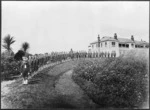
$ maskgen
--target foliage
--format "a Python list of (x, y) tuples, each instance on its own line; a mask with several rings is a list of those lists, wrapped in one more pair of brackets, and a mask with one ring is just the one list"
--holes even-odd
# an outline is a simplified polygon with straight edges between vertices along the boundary
[(146, 101), (147, 94), (148, 88), (147, 90), (148, 84), (148, 74), (147, 57), (144, 57), (140, 58), (140, 56), (136, 57), (132, 56), (127, 56), (129, 57), (123, 57), (107, 59), (99, 64), (98, 63), (97, 61), (93, 61), (93, 62), (88, 60), (81, 62), (80, 62), (78, 66), (74, 68), (73, 80), (81, 86), (81, 87), (95, 103), (99, 104), (102, 107), (112, 107), (121, 108), (119, 107), (126, 108), (136, 108), (141, 107), (144, 101)]
[[(51, 66), (48, 68), (38, 72), (38, 74), (32, 77), (33, 78), (29, 80), (29, 84), (27, 85), (28, 86), (20, 85), (22, 83), (21, 80), (16, 81), (8, 85), (10, 88), (10, 90), (5, 97), (3, 97), (7, 104), (8, 105), (7, 107), (8, 109), (11, 102), (11, 108), (14, 109), (26, 109), (31, 108), (29, 109), (40, 108), (44, 108), (42, 107), (50, 108), (54, 108), (54, 107), (58, 108), (58, 104), (61, 107), (70, 107), (68, 108), (72, 107), (68, 105), (71, 105), (66, 104), (66, 100), (69, 99), (65, 96), (60, 96), (60, 93), (56, 91), (54, 87), (53, 87), (57, 82), (57, 81), (63, 73), (71, 69), (76, 65), (77, 61), (69, 61), (62, 64)], [(62, 98), (66, 98), (63, 100), (62, 100)], [(72, 98), (71, 96), (68, 97)], [(61, 101), (65, 101), (63, 102)], [(69, 100), (68, 101), (69, 103)]]
[(2, 45), (5, 50), (6, 48), (6, 51), (2, 53), (6, 56), (13, 56), (14, 54), (12, 50), (11, 45), (15, 42), (14, 37), (11, 37), (8, 33), (8, 35), (4, 37), (3, 41), (3, 45)]
[(26, 55), (25, 54), (25, 52), (21, 50), (17, 50), (19, 51), (15, 54), (14, 59), (18, 61), (22, 60), (22, 56)]
[(25, 42), (22, 44), (22, 48), (25, 53), (26, 53), (30, 46), (28, 42)]
[(3, 49), (4, 47), (7, 51), (11, 51), (13, 49), (10, 47), (15, 41), (13, 37), (12, 38), (9, 34), (6, 36), (5, 37), (3, 40), (4, 44), (3, 45)]
[(20, 62), (16, 62), (12, 56), (10, 57), (6, 57), (8, 58), (2, 57), (1, 58), (1, 81), (10, 79), (13, 77), (10, 77), (16, 75), (20, 74), (20, 72), (19, 68), (21, 63)]
[(99, 71), (100, 68), (98, 68), (99, 66), (98, 67), (99, 63), (95, 61), (96, 62), (88, 60), (84, 60), (80, 62), (77, 66), (76, 68), (75, 66), (74, 72), (79, 74), (77, 74), (79, 78), (80, 77), (81, 77), (89, 81), (90, 80), (94, 81), (93, 80), (93, 79), (98, 71)]

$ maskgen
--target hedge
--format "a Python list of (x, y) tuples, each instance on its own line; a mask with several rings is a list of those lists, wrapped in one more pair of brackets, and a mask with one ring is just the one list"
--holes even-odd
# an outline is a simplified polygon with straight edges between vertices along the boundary
[(139, 58), (141, 57), (127, 56), (129, 57), (109, 58), (103, 61), (98, 61), (92, 60), (94, 61), (86, 60), (80, 62), (78, 66), (74, 68), (73, 76), (72, 77), (77, 84), (81, 87), (94, 102), (100, 105), (100, 107), (105, 107), (126, 108), (139, 108), (142, 106), (143, 102), (147, 101), (148, 91), (148, 72), (147, 57), (145, 57)]

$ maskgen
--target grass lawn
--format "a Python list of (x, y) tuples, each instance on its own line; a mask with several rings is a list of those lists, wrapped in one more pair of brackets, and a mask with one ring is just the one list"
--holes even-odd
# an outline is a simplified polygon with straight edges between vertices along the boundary
[(59, 97), (60, 100), (69, 105), (70, 105), (75, 108), (94, 108), (98, 106), (94, 103), (93, 102), (84, 92), (72, 79), (72, 73), (73, 71), (71, 70), (69, 71), (68, 71), (59, 78), (61, 79), (59, 79), (57, 84), (56, 85), (56, 89), (59, 93), (61, 97)]
[[(22, 83), (22, 79), (18, 79), (10, 84), (9, 84), (4, 87), (8, 89), (8, 91), (6, 94), (2, 89), (1, 93), (1, 108), (21, 109), (32, 108), (75, 108), (77, 107), (76, 104), (67, 103), (72, 99), (69, 95), (62, 94), (58, 88), (59, 86), (58, 81), (59, 83), (62, 81), (59, 81), (60, 77), (66, 72), (72, 69), (78, 64), (79, 60), (73, 60), (75, 61), (70, 61), (66, 62), (50, 67), (47, 68), (41, 71), (36, 75), (31, 78), (28, 85), (23, 85)], [(86, 100), (86, 98), (85, 98), (82, 100)], [(2, 91), (4, 92), (3, 94)]]

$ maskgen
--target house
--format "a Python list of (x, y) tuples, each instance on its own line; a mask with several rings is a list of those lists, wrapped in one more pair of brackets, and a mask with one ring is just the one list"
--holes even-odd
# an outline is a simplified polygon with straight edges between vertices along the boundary
[(135, 40), (133, 34), (130, 39), (124, 38), (118, 38), (117, 34), (115, 32), (114, 37), (105, 36), (100, 39), (100, 38), (99, 34), (98, 37), (97, 41), (90, 43), (90, 45), (88, 47), (88, 52), (93, 54), (95, 57), (95, 55), (99, 55), (104, 54), (106, 58), (108, 55), (108, 57), (113, 54), (116, 58), (117, 57), (123, 54), (127, 51), (133, 49), (149, 49), (149, 43), (145, 41), (137, 41)]

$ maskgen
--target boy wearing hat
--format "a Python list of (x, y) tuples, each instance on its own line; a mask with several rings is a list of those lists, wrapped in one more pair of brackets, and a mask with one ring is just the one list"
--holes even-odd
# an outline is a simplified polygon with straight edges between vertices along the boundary
[(22, 57), (23, 59), (21, 66), (21, 70), (23, 78), (23, 84), (28, 84), (28, 77), (30, 69), (28, 61), (28, 58), (25, 56)]

